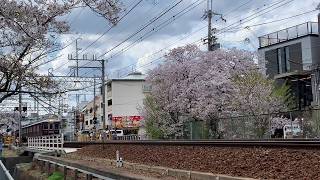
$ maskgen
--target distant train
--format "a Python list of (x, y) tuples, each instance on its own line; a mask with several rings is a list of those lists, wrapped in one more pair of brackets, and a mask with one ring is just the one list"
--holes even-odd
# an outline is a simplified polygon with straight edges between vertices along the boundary
[(60, 133), (61, 125), (61, 121), (56, 119), (48, 119), (44, 120), (36, 122), (26, 125), (22, 127), (22, 142), (26, 142), (27, 141), (27, 137), (44, 136), (48, 135), (59, 134)]

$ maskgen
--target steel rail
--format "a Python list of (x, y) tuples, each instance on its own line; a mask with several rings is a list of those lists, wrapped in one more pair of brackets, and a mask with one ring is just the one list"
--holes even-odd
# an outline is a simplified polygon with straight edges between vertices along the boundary
[(133, 141), (113, 140), (109, 140), (105, 142), (65, 142), (64, 147), (80, 148), (85, 146), (92, 145), (113, 145), (117, 144), (117, 145), (121, 144), (126, 145), (142, 145), (175, 146), (210, 146), (215, 147), (213, 146), (220, 147), (256, 147), (279, 148), (320, 148), (320, 139), (313, 140), (315, 139), (297, 139), (285, 140), (263, 139), (261, 140), (141, 140)]

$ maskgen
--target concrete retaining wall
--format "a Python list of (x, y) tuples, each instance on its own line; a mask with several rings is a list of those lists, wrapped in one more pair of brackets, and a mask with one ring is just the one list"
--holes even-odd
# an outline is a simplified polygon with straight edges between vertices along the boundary
[[(249, 178), (235, 177), (223, 175), (193, 171), (182, 170), (156, 166), (151, 166), (139, 164), (135, 163), (123, 162), (123, 166), (126, 168), (136, 170), (141, 170), (149, 172), (154, 172), (170, 176), (175, 177), (178, 179), (207, 180), (253, 180), (255, 179)], [(129, 177), (125, 174), (118, 174), (114, 172), (110, 172), (94, 169), (93, 168), (82, 165), (61, 160), (62, 159), (57, 159), (54, 157), (39, 155), (38, 160), (46, 160), (73, 167), (82, 169), (91, 172), (98, 174), (104, 175), (111, 178), (117, 179), (120, 177), (122, 178)], [(116, 161), (114, 160), (104, 160), (112, 166), (116, 166)], [(129, 179), (143, 179), (145, 178), (139, 177), (132, 177)]]

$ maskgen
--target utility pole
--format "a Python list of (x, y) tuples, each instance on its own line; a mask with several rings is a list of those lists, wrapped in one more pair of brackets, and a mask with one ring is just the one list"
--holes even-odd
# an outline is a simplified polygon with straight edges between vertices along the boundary
[[(103, 98), (102, 103), (103, 117), (102, 115), (103, 129), (104, 131), (106, 128), (106, 107), (105, 109), (106, 99), (105, 84), (105, 64), (106, 60), (103, 60), (101, 61), (102, 65), (102, 88), (101, 86), (102, 94), (102, 98)], [(110, 129), (110, 125), (111, 125), (108, 121), (108, 129)]]
[[(96, 122), (97, 124), (96, 119), (97, 121), (96, 114), (96, 80), (94, 77), (94, 93), (93, 106), (93, 111), (94, 113), (93, 122), (96, 129)], [(95, 77), (97, 76), (93, 76)]]
[(19, 99), (19, 145), (21, 145), (22, 139), (22, 122), (21, 124), (22, 120), (22, 99), (21, 88), (20, 86)]
[(80, 40), (80, 38), (77, 38), (75, 44), (76, 42), (76, 77), (79, 77), (79, 59), (78, 61), (79, 55), (79, 50), (81, 50), (81, 48), (78, 48), (78, 40)]
[(212, 46), (213, 42), (211, 41), (213, 41), (212, 34), (212, 29), (211, 31), (212, 27), (211, 28), (212, 24), (212, 0), (207, 0), (207, 10), (208, 26), (208, 51), (212, 51)]
[[(76, 67), (74, 69), (74, 77), (79, 77), (79, 50), (80, 50), (82, 49), (78, 47), (78, 40), (81, 40), (81, 38), (77, 38), (75, 42), (76, 44), (75, 51), (76, 49), (75, 53), (76, 57), (75, 59), (72, 58), (72, 54), (67, 56), (69, 60), (71, 59), (76, 61)], [(74, 135), (76, 132), (76, 121), (77, 117), (80, 118), (79, 114), (78, 110), (79, 111), (80, 95), (78, 94), (76, 94), (76, 107), (74, 115)]]
[[(78, 47), (78, 40), (81, 40), (81, 38), (77, 38), (75, 42), (76, 43), (76, 47), (75, 52), (76, 58), (75, 56), (76, 65), (75, 69), (74, 74), (75, 77), (79, 77), (79, 50), (80, 50), (82, 49)], [(79, 110), (78, 108), (80, 101), (80, 95), (78, 94), (76, 94), (76, 98), (77, 110)], [(72, 59), (72, 54), (71, 57)]]
[(207, 0), (207, 8), (206, 12), (204, 16), (204, 18), (208, 18), (208, 37), (203, 41), (208, 41), (204, 43), (207, 43), (208, 51), (214, 51), (216, 49), (220, 48), (220, 44), (217, 44), (217, 40), (216, 36), (212, 35), (213, 30), (215, 34), (216, 30), (215, 28), (212, 28), (212, 20), (213, 16), (219, 15), (218, 16), (225, 22), (227, 21), (223, 18), (222, 14), (215, 13), (212, 8), (213, 6), (212, 0)]

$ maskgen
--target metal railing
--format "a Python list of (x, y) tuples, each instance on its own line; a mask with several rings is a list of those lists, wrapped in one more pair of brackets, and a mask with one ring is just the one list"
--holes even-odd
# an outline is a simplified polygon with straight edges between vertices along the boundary
[[(36, 162), (40, 165), (40, 169), (41, 173), (46, 171), (49, 175), (53, 171), (59, 171), (58, 167), (62, 167), (64, 169), (62, 170), (64, 177), (64, 179), (69, 179), (68, 176), (73, 176), (72, 179), (77, 179), (80, 177), (80, 173), (85, 175), (87, 180), (91, 180), (95, 178), (101, 179), (104, 180), (113, 180), (113, 178), (108, 177), (109, 173), (106, 173), (102, 171), (93, 169), (86, 166), (74, 163), (66, 162), (62, 160), (58, 160), (52, 157), (43, 155), (38, 155), (37, 157), (35, 156)], [(127, 177), (124, 177), (118, 176), (117, 180), (118, 179), (127, 179)], [(70, 171), (74, 171), (71, 174), (73, 175), (70, 175)], [(113, 175), (114, 176), (112, 173), (111, 176)]]
[(141, 140), (142, 139), (141, 136), (137, 135), (126, 135), (122, 136), (117, 136), (113, 137), (116, 138), (113, 140), (124, 140), (128, 141), (133, 140)]
[(106, 134), (106, 136), (104, 140), (101, 134), (101, 136), (97, 135), (94, 138), (89, 136), (90, 135), (78, 135), (77, 139), (74, 141), (81, 142), (102, 142), (110, 140), (123, 140), (123, 141), (146, 140), (147, 138), (147, 136), (145, 135), (139, 135), (135, 134), (129, 135), (119, 136)]
[(4, 165), (0, 159), (0, 167), (1, 165), (0, 172), (0, 179), (3, 180), (14, 180), (10, 173), (9, 172)]
[(312, 34), (317, 35), (319, 34), (318, 27), (318, 23), (316, 22), (308, 22), (301, 24), (291, 27), (281, 30), (259, 37), (259, 48), (269, 46), (275, 44), (304, 36)]
[(30, 149), (32, 149), (44, 151), (48, 151), (63, 150), (63, 142), (64, 144), (63, 134), (59, 134), (57, 135), (42, 136), (36, 137), (28, 137), (27, 141), (29, 150)]

